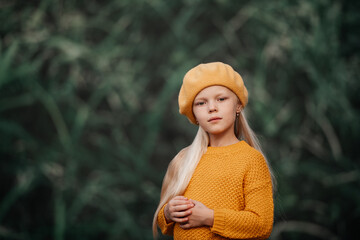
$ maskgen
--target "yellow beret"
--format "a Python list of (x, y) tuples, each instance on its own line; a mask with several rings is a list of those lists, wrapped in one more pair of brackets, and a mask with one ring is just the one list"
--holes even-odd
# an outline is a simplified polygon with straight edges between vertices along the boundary
[(191, 123), (196, 124), (195, 117), (193, 113), (193, 102), (197, 94), (204, 89), (209, 86), (218, 85), (226, 87), (231, 90), (236, 94), (240, 101), (243, 107), (245, 107), (248, 101), (248, 93), (243, 81), (242, 77), (229, 65), (221, 62), (214, 62), (212, 63), (200, 64), (190, 70), (185, 74), (178, 98), (179, 108), (179, 112), (187, 117)]

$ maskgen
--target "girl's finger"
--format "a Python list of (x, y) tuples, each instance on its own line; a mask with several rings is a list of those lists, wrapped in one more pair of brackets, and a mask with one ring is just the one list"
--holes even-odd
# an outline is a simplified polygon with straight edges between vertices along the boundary
[(187, 200), (175, 200), (171, 203), (174, 205), (179, 205), (190, 204), (193, 203)]
[(185, 206), (187, 205), (188, 207), (192, 207), (195, 205), (191, 202), (187, 201), (176, 201), (169, 203), (169, 206), (174, 207), (181, 206)]
[(172, 212), (178, 212), (185, 211), (193, 207), (191, 206), (193, 205), (187, 204), (183, 204), (185, 205), (178, 205), (174, 206), (169, 210)]
[(176, 196), (172, 199), (176, 200), (174, 199), (179, 200), (187, 200), (189, 199), (183, 196)]
[(171, 219), (173, 221), (178, 223), (183, 224), (187, 222), (188, 222), (189, 219), (187, 218), (177, 218), (175, 217)]
[(192, 213), (191, 210), (187, 210), (189, 211), (175, 212), (171, 215), (178, 218), (181, 218), (179, 217), (183, 218), (191, 214)]
[(189, 223), (184, 223), (186, 224), (180, 224), (180, 227), (184, 229), (188, 229), (192, 227), (191, 226)]
[(189, 203), (190, 204), (181, 205), (182, 207), (180, 211), (184, 211), (188, 209), (192, 208), (195, 206), (193, 204)]

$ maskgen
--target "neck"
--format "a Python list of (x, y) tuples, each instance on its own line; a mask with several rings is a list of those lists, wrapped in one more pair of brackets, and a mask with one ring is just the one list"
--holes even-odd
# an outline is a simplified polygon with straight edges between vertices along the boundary
[(229, 134), (224, 136), (218, 135), (213, 135), (209, 134), (209, 142), (210, 142), (209, 146), (213, 147), (217, 147), (226, 146), (236, 143), (240, 141), (236, 138), (235, 134)]

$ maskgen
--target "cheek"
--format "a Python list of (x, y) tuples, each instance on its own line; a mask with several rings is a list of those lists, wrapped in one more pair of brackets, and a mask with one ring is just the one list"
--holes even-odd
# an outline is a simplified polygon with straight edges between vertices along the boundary
[(232, 108), (228, 109), (229, 110), (225, 113), (227, 116), (226, 118), (228, 123), (234, 123), (236, 119), (236, 109), (233, 109)]
[(230, 115), (230, 118), (234, 118), (235, 120), (236, 114), (236, 106), (230, 105), (232, 106), (228, 106), (226, 109), (226, 113), (229, 117)]
[(234, 122), (236, 118), (236, 113), (232, 111), (228, 113), (229, 118), (228, 116), (228, 118), (230, 122)]
[(200, 110), (202, 109), (197, 108), (195, 109), (193, 109), (193, 113), (196, 119), (198, 120), (202, 119), (204, 115), (203, 111)]

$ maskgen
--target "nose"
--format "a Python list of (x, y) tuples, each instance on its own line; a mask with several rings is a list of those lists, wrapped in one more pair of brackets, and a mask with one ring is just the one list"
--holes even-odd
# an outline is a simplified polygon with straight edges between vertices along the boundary
[(208, 105), (208, 109), (209, 113), (216, 112), (218, 110), (217, 107), (216, 102), (212, 101), (210, 101)]

